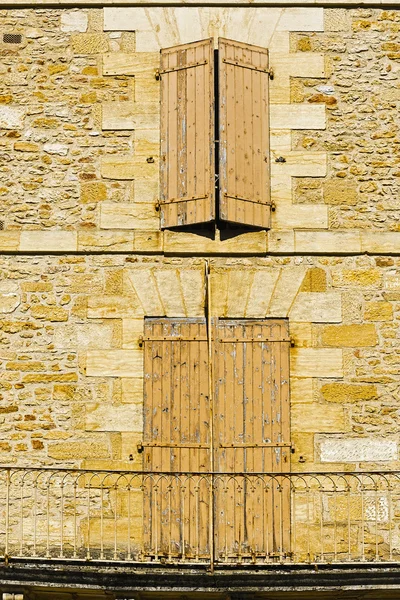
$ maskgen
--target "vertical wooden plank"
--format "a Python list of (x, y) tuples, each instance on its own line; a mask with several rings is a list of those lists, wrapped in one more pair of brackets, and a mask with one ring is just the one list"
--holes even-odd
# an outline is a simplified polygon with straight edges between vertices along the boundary
[[(195, 197), (196, 193), (196, 166), (197, 168), (196, 147), (196, 79), (198, 69), (186, 69), (187, 87), (187, 96), (186, 100), (187, 112), (187, 127), (186, 162), (186, 193), (187, 197)], [(193, 202), (186, 203), (187, 216), (188, 222), (193, 222), (196, 218), (201, 216), (196, 214), (197, 207), (197, 203)], [(197, 54), (199, 50), (202, 52), (202, 48), (195, 47), (187, 49), (187, 60), (189, 64), (197, 61)]]
[[(166, 191), (166, 198), (175, 198), (179, 197), (178, 186), (178, 153), (179, 149), (178, 144), (178, 120), (179, 108), (178, 85), (178, 72), (170, 69), (176, 69), (178, 65), (178, 54), (168, 54), (168, 67), (169, 71), (167, 76), (168, 86), (167, 90), (168, 96), (168, 146), (166, 155), (162, 157), (162, 161), (166, 160), (166, 168), (168, 171), (168, 187)], [(169, 216), (169, 220), (178, 223), (178, 208), (176, 203), (168, 207), (170, 212)], [(164, 76), (163, 82), (167, 81)], [(164, 202), (163, 196), (161, 201)]]
[(175, 227), (214, 220), (215, 210), (214, 171), (214, 117), (213, 40), (209, 39), (161, 50), (161, 97), (163, 105), (161, 109), (161, 164), (160, 168), (161, 188), (160, 203), (162, 228)]
[[(224, 39), (219, 39), (220, 123), (220, 214), (222, 220), (264, 228), (269, 226), (270, 205), (269, 174), (269, 161), (268, 70), (268, 53), (266, 49)], [(257, 186), (257, 180), (262, 184)]]

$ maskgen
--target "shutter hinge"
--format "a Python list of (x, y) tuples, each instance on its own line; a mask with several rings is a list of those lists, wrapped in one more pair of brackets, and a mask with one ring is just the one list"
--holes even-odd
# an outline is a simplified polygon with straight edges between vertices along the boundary
[(158, 81), (162, 80), (161, 79), (161, 74), (159, 69), (156, 69), (155, 72), (155, 79)]
[(144, 344), (143, 337), (142, 335), (138, 337), (138, 345), (140, 348), (143, 347), (143, 342)]
[(295, 342), (294, 338), (291, 338), (290, 341), (290, 345), (292, 348), (295, 347)]
[(270, 80), (274, 80), (274, 72), (273, 68), (271, 68), (268, 70), (269, 78)]
[(159, 201), (157, 201), (155, 205), (155, 209), (158, 213), (160, 211), (161, 205)]

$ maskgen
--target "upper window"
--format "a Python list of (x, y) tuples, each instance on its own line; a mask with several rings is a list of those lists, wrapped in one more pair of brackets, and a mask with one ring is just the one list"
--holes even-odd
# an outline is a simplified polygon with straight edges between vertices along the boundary
[(209, 39), (161, 50), (161, 227), (166, 228), (205, 223), (218, 220), (255, 227), (268, 228), (270, 224), (269, 144), (268, 91), (269, 74), (268, 51), (263, 48), (224, 39), (218, 40), (218, 50), (214, 52), (214, 39)]

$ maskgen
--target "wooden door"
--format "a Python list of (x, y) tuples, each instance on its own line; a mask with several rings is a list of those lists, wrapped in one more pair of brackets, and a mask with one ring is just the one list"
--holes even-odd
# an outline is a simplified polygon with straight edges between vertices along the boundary
[(215, 402), (214, 406), (215, 456), (215, 470), (222, 473), (236, 473), (236, 478), (217, 476), (217, 491), (215, 495), (216, 541), (217, 554), (221, 560), (234, 556), (262, 556), (281, 555), (289, 552), (290, 514), (289, 481), (278, 475), (266, 476), (262, 474), (289, 472), (290, 467), (289, 378), (289, 347), (288, 322), (283, 320), (243, 321), (219, 320), (215, 327)]

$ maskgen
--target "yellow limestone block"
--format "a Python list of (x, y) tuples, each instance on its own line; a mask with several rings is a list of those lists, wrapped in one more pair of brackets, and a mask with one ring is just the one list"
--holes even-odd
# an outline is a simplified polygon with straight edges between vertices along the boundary
[(86, 372), (86, 376), (105, 377), (139, 377), (143, 372), (143, 354), (142, 350), (110, 350), (91, 350), (87, 351)]

